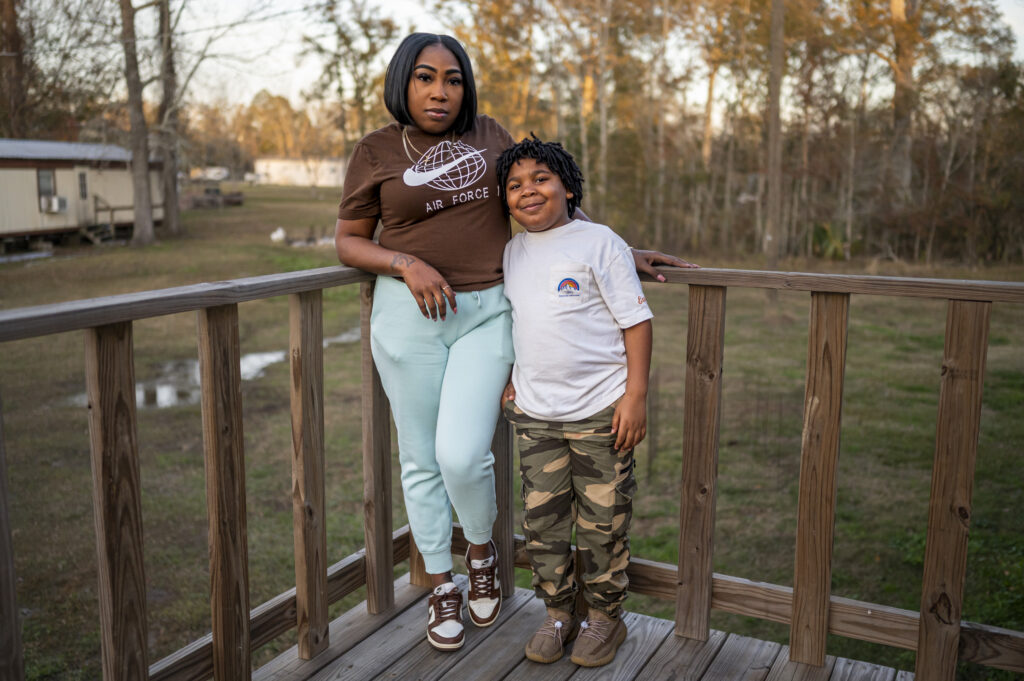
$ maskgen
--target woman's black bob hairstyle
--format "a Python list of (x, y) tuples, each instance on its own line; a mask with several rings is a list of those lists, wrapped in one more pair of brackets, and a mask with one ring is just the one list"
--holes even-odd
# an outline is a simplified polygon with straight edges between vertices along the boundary
[(406, 37), (400, 44), (388, 65), (385, 78), (384, 97), (386, 107), (398, 123), (409, 126), (415, 125), (408, 108), (407, 94), (409, 82), (416, 64), (416, 58), (425, 47), (438, 44), (442, 45), (454, 54), (462, 72), (463, 90), (463, 98), (461, 108), (450, 129), (459, 135), (471, 130), (474, 126), (477, 113), (477, 98), (471, 62), (462, 45), (451, 36), (426, 33), (413, 33)]

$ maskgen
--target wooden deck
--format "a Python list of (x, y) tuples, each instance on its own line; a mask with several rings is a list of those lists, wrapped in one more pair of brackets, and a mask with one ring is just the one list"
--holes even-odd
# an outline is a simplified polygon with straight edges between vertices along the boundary
[(613, 681), (686, 679), (690, 681), (912, 681), (913, 673), (840, 658), (827, 657), (825, 666), (816, 667), (790, 662), (787, 646), (714, 630), (706, 643), (674, 636), (672, 622), (634, 613), (624, 615), (630, 633), (612, 664), (598, 669), (584, 669), (570, 662), (567, 654), (560, 662), (546, 666), (524, 659), (524, 643), (545, 617), (543, 604), (528, 589), (517, 589), (513, 597), (505, 601), (497, 623), (488, 629), (479, 629), (467, 623), (465, 646), (454, 654), (433, 650), (425, 639), (426, 589), (410, 585), (408, 575), (395, 582), (395, 607), (379, 615), (368, 615), (363, 602), (330, 623), (330, 647), (312, 660), (299, 660), (295, 647), (255, 672), (252, 678), (262, 681), (353, 681), (365, 680), (522, 681), (602, 680)]

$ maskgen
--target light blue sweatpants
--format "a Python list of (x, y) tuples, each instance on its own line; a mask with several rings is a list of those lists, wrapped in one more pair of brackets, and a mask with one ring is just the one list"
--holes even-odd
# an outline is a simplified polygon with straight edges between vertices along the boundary
[(501, 284), (481, 291), (456, 293), (458, 313), (448, 310), (445, 322), (424, 318), (405, 283), (388, 276), (377, 277), (371, 321), (371, 343), (374, 360), (390, 404), (397, 429), (402, 483), (410, 528), (429, 574), (439, 574), (451, 570), (452, 506), (456, 512), (469, 542), (479, 545), (488, 542), (497, 513), (494, 487), (493, 458), (490, 448), (500, 408), (500, 395), (509, 377), (513, 360), (510, 307)]

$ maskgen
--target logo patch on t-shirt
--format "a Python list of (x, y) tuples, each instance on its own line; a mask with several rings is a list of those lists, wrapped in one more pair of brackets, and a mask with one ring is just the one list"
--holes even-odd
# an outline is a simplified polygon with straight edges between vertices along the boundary
[(445, 140), (427, 150), (416, 163), (405, 171), (403, 179), (407, 186), (416, 187), (425, 185), (440, 190), (462, 190), (474, 184), (485, 172), (487, 165), (481, 152), (486, 150), (478, 150), (462, 142)]
[(574, 279), (570, 277), (566, 277), (559, 282), (557, 288), (558, 294), (560, 298), (573, 297), (580, 297), (580, 287), (578, 282)]

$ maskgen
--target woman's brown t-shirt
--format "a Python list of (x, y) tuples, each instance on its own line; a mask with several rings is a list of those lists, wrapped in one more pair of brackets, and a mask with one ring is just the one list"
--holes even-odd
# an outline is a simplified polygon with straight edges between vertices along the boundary
[(407, 140), (403, 140), (402, 127), (396, 122), (369, 134), (357, 143), (349, 163), (338, 214), (341, 219), (378, 218), (381, 222), (380, 245), (421, 259), (435, 268), (457, 291), (480, 290), (502, 282), (502, 253), (509, 236), (509, 221), (499, 197), (495, 167), (497, 156), (515, 142), (510, 134), (489, 116), (479, 115), (472, 130), (460, 136), (432, 136), (412, 127), (407, 128)]

